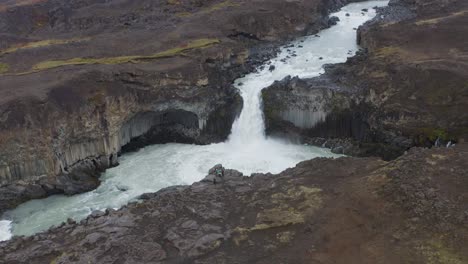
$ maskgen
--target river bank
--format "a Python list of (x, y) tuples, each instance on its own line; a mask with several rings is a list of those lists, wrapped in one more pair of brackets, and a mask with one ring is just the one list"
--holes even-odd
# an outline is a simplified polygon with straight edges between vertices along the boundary
[(99, 1), (76, 4), (49, 0), (31, 5), (5, 6), (0, 10), (0, 26), (2, 34), (0, 57), (1, 66), (0, 87), (0, 211), (12, 208), (25, 201), (57, 194), (73, 195), (95, 189), (99, 184), (98, 176), (106, 169), (118, 165), (118, 155), (122, 152), (134, 150), (149, 144), (170, 142), (206, 144), (225, 140), (230, 132), (232, 124), (242, 108), (242, 101), (232, 82), (275, 54), (281, 42), (316, 31), (328, 25), (328, 13), (343, 5), (347, 1), (283, 1), (275, 0), (230, 2), (226, 1), (129, 1), (126, 5)]
[[(278, 174), (256, 173), (248, 177), (226, 166), (225, 178), (214, 185), (211, 176), (192, 185), (176, 186), (140, 196), (141, 202), (132, 203), (119, 210), (96, 212), (78, 223), (72, 220), (48, 231), (28, 237), (15, 237), (11, 241), (0, 243), (0, 259), (8, 263), (84, 263), (96, 261), (104, 263), (256, 263), (437, 263), (467, 263), (467, 223), (468, 150), (463, 133), (457, 134), (452, 131), (465, 131), (465, 85), (468, 75), (466, 71), (466, 5), (465, 1), (404, 1), (393, 1), (376, 23), (357, 30), (361, 40), (368, 50), (344, 64), (329, 68), (322, 78), (303, 81), (297, 78), (287, 79), (277, 87), (288, 106), (297, 113), (303, 105), (314, 106), (310, 91), (323, 84), (324, 95), (347, 99), (334, 101), (335, 108), (322, 108), (318, 110), (339, 110), (343, 113), (365, 113), (367, 125), (378, 124), (379, 131), (387, 132), (396, 143), (405, 143), (408, 137), (399, 137), (417, 127), (429, 133), (422, 135), (421, 145), (437, 143), (442, 147), (401, 149), (397, 157), (385, 162), (376, 157), (362, 158), (351, 157), (335, 159), (318, 158), (303, 162)], [(373, 103), (372, 111), (365, 111), (350, 104), (349, 98), (357, 98), (356, 102)], [(314, 124), (319, 118), (298, 119), (293, 115), (280, 115), (300, 124)], [(402, 11), (395, 21), (393, 15), (398, 3), (404, 3), (411, 12)], [(360, 132), (353, 123), (345, 122), (340, 132)], [(326, 122), (325, 131), (336, 131), (338, 122)], [(366, 93), (350, 94), (349, 87)], [(441, 125), (456, 130), (440, 130)], [(452, 140), (456, 145), (441, 146)], [(297, 98), (310, 100), (303, 104)], [(425, 125), (434, 126), (432, 130), (425, 129)], [(331, 87), (339, 88), (330, 92)]]
[[(363, 51), (343, 64), (329, 65), (321, 77), (308, 79), (289, 78), (275, 84), (263, 91), (264, 105), (268, 134), (292, 138), (300, 142), (333, 148), (335, 153), (357, 156), (379, 156), (385, 159), (394, 159), (413, 146), (430, 147), (434, 145), (443, 146), (468, 140), (467, 91), (468, 70), (467, 65), (468, 40), (462, 36), (466, 31), (465, 25), (468, 21), (466, 1), (427, 2), (417, 1), (390, 1), (389, 5), (374, 20), (359, 28), (358, 39)], [(315, 115), (322, 115), (311, 124), (297, 117), (309, 117)]]
[(131, 204), (117, 211), (97, 212), (79, 223), (71, 221), (49, 231), (29, 237), (17, 237), (6, 243), (0, 243), (0, 260), (6, 263), (85, 263), (89, 261), (103, 263), (238, 263), (406, 263), (409, 259), (413, 263), (466, 263), (468, 256), (466, 251), (468, 236), (466, 229), (468, 215), (464, 212), (468, 197), (466, 193), (468, 145), (458, 145), (453, 148), (413, 149), (407, 154), (391, 162), (385, 162), (375, 158), (316, 159), (304, 162), (277, 175), (257, 174), (247, 177), (234, 170), (226, 170), (224, 178), (214, 185), (211, 178), (188, 186), (171, 187), (152, 194), (142, 195), (143, 202)]
[[(4, 213), (3, 219), (11, 221), (11, 233), (15, 235), (31, 235), (57, 225), (69, 218), (79, 221), (95, 211), (102, 211), (109, 208), (117, 209), (146, 192), (153, 192), (168, 186), (190, 184), (203, 178), (209, 168), (219, 163), (247, 174), (263, 172), (278, 173), (302, 161), (318, 157), (340, 157), (328, 150), (304, 145), (297, 145), (276, 139), (270, 139), (265, 136), (265, 126), (262, 113), (261, 90), (288, 75), (297, 75), (303, 77), (318, 76), (322, 70), (322, 64), (333, 62), (342, 62), (358, 50), (354, 28), (373, 17), (376, 11), (372, 9), (375, 5), (386, 5), (386, 1), (371, 1), (362, 3), (349, 4), (332, 15), (342, 20), (334, 26), (318, 33), (292, 42), (281, 48), (276, 56), (253, 72), (235, 81), (235, 87), (240, 91), (244, 104), (241, 114), (233, 125), (231, 134), (226, 142), (203, 146), (176, 144), (154, 145), (132, 155), (125, 155), (119, 166), (106, 172), (101, 178), (101, 184), (96, 190), (72, 197), (54, 196), (47, 199), (36, 200), (22, 204), (15, 209)], [(370, 8), (366, 15), (361, 13), (362, 8)], [(320, 48), (327, 45), (328, 53)]]

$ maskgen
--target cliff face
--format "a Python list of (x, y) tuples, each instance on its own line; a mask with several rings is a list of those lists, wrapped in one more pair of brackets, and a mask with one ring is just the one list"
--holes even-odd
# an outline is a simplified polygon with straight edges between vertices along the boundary
[(217, 184), (213, 184), (211, 174), (204, 180), (189, 186), (171, 187), (153, 194), (143, 194), (141, 202), (130, 204), (118, 211), (96, 212), (78, 224), (70, 221), (48, 231), (28, 238), (14, 238), (8, 242), (0, 243), (0, 261), (7, 263), (108, 263), (312, 263), (422, 263), (427, 264), (468, 263), (468, 242), (466, 205), (468, 202), (467, 179), (468, 145), (458, 145), (452, 148), (414, 149), (394, 161), (386, 162), (373, 158), (316, 159), (304, 162), (277, 175), (261, 174), (245, 177), (233, 170), (226, 170), (224, 180), (218, 177)]
[(0, 4), (0, 180), (0, 211), (12, 207), (22, 201), (55, 193), (73, 194), (95, 188), (98, 183), (97, 176), (105, 169), (118, 163), (118, 152), (132, 150), (150, 143), (173, 142), (207, 143), (221, 141), (228, 136), (232, 124), (242, 106), (241, 98), (231, 84), (234, 79), (253, 69), (254, 65), (268, 58), (274, 51), (272, 43), (277, 44), (292, 37), (315, 31), (326, 25), (327, 10), (343, 5), (342, 1), (281, 1), (277, 0), (247, 1), (97, 1), (50, 1), (12, 1)]
[[(295, 133), (303, 141), (337, 147), (337, 152), (358, 155), (377, 155), (387, 158), (395, 158), (411, 146), (425, 146), (465, 141), (468, 137), (467, 109), (468, 73), (467, 62), (468, 42), (464, 36), (468, 33), (468, 6), (466, 1), (391, 1), (389, 7), (382, 10), (375, 20), (358, 29), (359, 43), (365, 50), (345, 63), (328, 67), (325, 75), (309, 80), (286, 79), (263, 92), (268, 133)], [(344, 142), (343, 138), (352, 139)]]

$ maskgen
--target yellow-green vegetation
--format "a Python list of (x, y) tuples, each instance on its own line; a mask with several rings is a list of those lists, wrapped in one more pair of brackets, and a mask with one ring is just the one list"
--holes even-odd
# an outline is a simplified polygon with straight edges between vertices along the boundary
[[(241, 4), (230, 1), (226, 1), (224, 2), (218, 3), (203, 9), (200, 11), (195, 13), (200, 14), (208, 14), (213, 12), (219, 10), (229, 7), (234, 7), (241, 6), (239, 5)], [(182, 12), (175, 15), (182, 17), (188, 17), (192, 15), (192, 13), (186, 12)]]
[(176, 16), (181, 17), (188, 17), (192, 15), (190, 12), (179, 12), (181, 13), (177, 13)]
[(209, 13), (215, 11), (225, 8), (230, 7), (234, 7), (239, 6), (239, 3), (235, 3), (231, 1), (225, 1), (211, 6), (203, 10), (203, 12)]
[(276, 234), (276, 237), (279, 242), (287, 244), (288, 243), (293, 240), (295, 233), (294, 231), (287, 231)]
[(426, 243), (417, 247), (418, 251), (426, 258), (426, 263), (431, 264), (468, 264), (468, 259), (464, 258), (449, 248), (444, 245), (441, 241), (437, 240), (431, 240)]
[(419, 53), (405, 49), (401, 47), (395, 46), (386, 46), (388, 47), (383, 47), (375, 51), (376, 58), (381, 59), (386, 59), (392, 61), (401, 60), (410, 61), (426, 59), (427, 55), (423, 53)]
[(88, 41), (91, 38), (75, 38), (71, 39), (55, 39), (45, 40), (20, 44), (10, 47), (4, 50), (0, 50), (0, 56), (6, 54), (15, 52), (19, 50), (28, 49), (38, 48), (43, 47), (55, 45), (62, 45), (71, 43), (78, 42)]
[(4, 63), (0, 63), (0, 74), (2, 74), (8, 72), (9, 68), (9, 65)]
[(423, 127), (421, 128), (420, 129), (420, 134), (422, 135), (426, 138), (432, 141), (438, 140), (436, 139), (439, 138), (443, 140), (449, 140), (449, 136), (448, 132), (444, 129), (440, 128)]
[(372, 78), (384, 78), (388, 76), (387, 72), (381, 71), (373, 71), (369, 73), (368, 72), (368, 76)]
[(419, 26), (424, 25), (430, 25), (439, 23), (443, 21), (444, 20), (458, 17), (463, 16), (466, 14), (468, 14), (468, 11), (467, 10), (461, 11), (453, 13), (447, 16), (434, 18), (432, 19), (420, 20), (414, 23)]
[(207, 47), (220, 42), (218, 39), (198, 39), (192, 41), (187, 44), (167, 50), (149, 55), (120, 56), (115, 57), (95, 58), (74, 58), (66, 60), (46, 61), (37, 64), (33, 66), (33, 71), (37, 71), (49, 69), (63, 66), (72, 65), (79, 65), (102, 64), (106, 64), (110, 65), (112, 64), (133, 63), (137, 63), (141, 61), (148, 60), (171, 57), (179, 55), (183, 55), (183, 52), (198, 48), (202, 48)]
[(55, 264), (59, 261), (58, 260), (63, 258), (67, 256), (67, 254), (68, 253), (64, 252), (63, 253), (59, 255), (50, 261), (50, 264)]
[(98, 105), (96, 106), (103, 105), (105, 102), (105, 95), (104, 91), (99, 91), (95, 93), (88, 98), (88, 102), (94, 105)]
[[(272, 195), (270, 201), (274, 204), (272, 208), (263, 210), (257, 213), (255, 225), (251, 227), (238, 227), (234, 229), (236, 235), (234, 238), (234, 242), (238, 245), (243, 241), (248, 239), (248, 234), (251, 232), (264, 230), (304, 223), (306, 219), (306, 216), (322, 206), (321, 189), (302, 186), (292, 187), (285, 192), (277, 193)], [(277, 238), (281, 240), (287, 240), (284, 236), (281, 235)]]
[(377, 57), (388, 57), (397, 55), (402, 53), (402, 49), (401, 49), (397, 47), (387, 46), (389, 47), (383, 47), (377, 50), (376, 53)]

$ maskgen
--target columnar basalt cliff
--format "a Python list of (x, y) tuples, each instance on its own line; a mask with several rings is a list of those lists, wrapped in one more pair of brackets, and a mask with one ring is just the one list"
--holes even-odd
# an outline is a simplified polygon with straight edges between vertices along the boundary
[[(468, 2), (463, 0), (392, 0), (374, 21), (357, 30), (363, 51), (345, 63), (328, 67), (321, 77), (306, 80), (290, 77), (276, 83), (262, 93), (268, 134), (279, 134), (305, 142), (332, 147), (337, 152), (363, 156), (378, 155), (388, 160), (371, 157), (320, 158), (303, 162), (278, 174), (256, 174), (246, 177), (237, 171), (226, 169), (223, 177), (215, 176), (213, 168), (205, 179), (190, 186), (176, 186), (147, 194), (118, 210), (96, 211), (78, 223), (71, 219), (45, 232), (0, 243), (0, 263), (269, 263), (333, 263), (344, 264), (381, 263), (468, 264), (468, 146), (465, 141), (468, 137)], [(231, 82), (270, 55), (279, 42), (327, 26), (326, 11), (345, 3), (341, 1), (306, 1), (260, 0), (256, 1), (180, 0), (155, 1), (145, 0), (104, 1), (98, 0), (27, 0), (0, 2), (0, 204), (0, 211), (26, 200), (56, 193), (76, 193), (96, 188), (100, 171), (117, 164), (119, 152), (134, 150), (151, 143), (174, 142), (208, 143), (224, 140), (243, 105)]]
[(302, 163), (277, 175), (258, 174), (247, 177), (233, 170), (226, 170), (224, 177), (213, 184), (213, 175), (191, 186), (170, 187), (153, 194), (144, 194), (141, 202), (131, 204), (117, 211), (96, 212), (79, 223), (71, 221), (49, 231), (26, 238), (17, 236), (9, 242), (0, 243), (0, 262), (9, 263), (116, 263), (344, 263), (403, 263), (460, 264), (468, 262), (467, 202), (468, 145), (458, 145), (451, 148), (413, 149), (396, 160), (388, 162), (373, 158), (316, 159)]
[(468, 71), (467, 64), (468, 40), (465, 36), (468, 32), (466, 26), (468, 22), (468, 3), (464, 1), (391, 1), (389, 7), (381, 10), (378, 17), (358, 30), (359, 43), (363, 49), (356, 57), (351, 58), (345, 63), (327, 67), (325, 75), (308, 80), (301, 80), (290, 78), (277, 83), (263, 93), (265, 115), (268, 133), (294, 136), (305, 142), (332, 147), (338, 152), (355, 155), (377, 155), (387, 158), (395, 158), (412, 146), (446, 145), (450, 142), (461, 142), (468, 139)]
[(122, 2), (94, 1), (50, 1), (14, 2), (0, 3), (0, 91), (0, 185), (0, 211), (26, 200), (56, 193), (74, 194), (95, 188), (99, 184), (97, 177), (103, 170), (118, 163), (117, 157), (120, 152), (133, 150), (151, 143), (172, 142), (185, 142), (202, 144), (224, 140), (242, 106), (242, 100), (231, 84), (234, 79), (253, 69), (256, 64), (268, 58), (275, 50), (278, 43), (296, 36), (314, 32), (327, 25), (327, 15), (329, 11), (342, 5), (346, 1), (294, 1), (264, 0), (253, 3), (249, 1), (126, 1)]

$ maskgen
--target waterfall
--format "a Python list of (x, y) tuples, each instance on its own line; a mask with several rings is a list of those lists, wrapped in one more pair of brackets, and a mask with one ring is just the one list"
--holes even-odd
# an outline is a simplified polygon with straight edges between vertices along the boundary
[[(6, 213), (0, 223), (0, 241), (9, 239), (11, 235), (30, 235), (47, 229), (51, 226), (59, 224), (69, 218), (77, 220), (83, 219), (95, 210), (104, 210), (108, 208), (118, 208), (136, 199), (143, 193), (154, 192), (169, 186), (192, 183), (201, 180), (213, 165), (221, 163), (228, 168), (236, 169), (247, 175), (256, 172), (265, 172), (278, 173), (287, 168), (294, 166), (299, 162), (317, 157), (335, 157), (339, 156), (325, 149), (315, 147), (291, 144), (266, 137), (260, 97), (262, 89), (269, 86), (276, 80), (280, 80), (289, 75), (305, 78), (317, 76), (322, 73), (324, 64), (344, 62), (358, 50), (355, 28), (375, 16), (375, 11), (371, 7), (387, 5), (388, 1), (379, 0), (349, 4), (333, 15), (341, 18), (337, 25), (323, 31), (317, 36), (309, 36), (298, 40), (283, 48), (277, 56), (257, 71), (235, 81), (235, 86), (239, 89), (244, 102), (243, 110), (233, 125), (228, 142), (203, 146), (180, 144), (175, 143), (149, 146), (136, 152), (123, 155), (118, 166), (108, 170), (101, 176), (101, 185), (94, 191), (68, 197), (59, 195), (27, 202)], [(289, 118), (303, 122), (314, 120), (303, 120), (322, 117), (291, 112)], [(365, 8), (370, 12), (361, 12)]]

